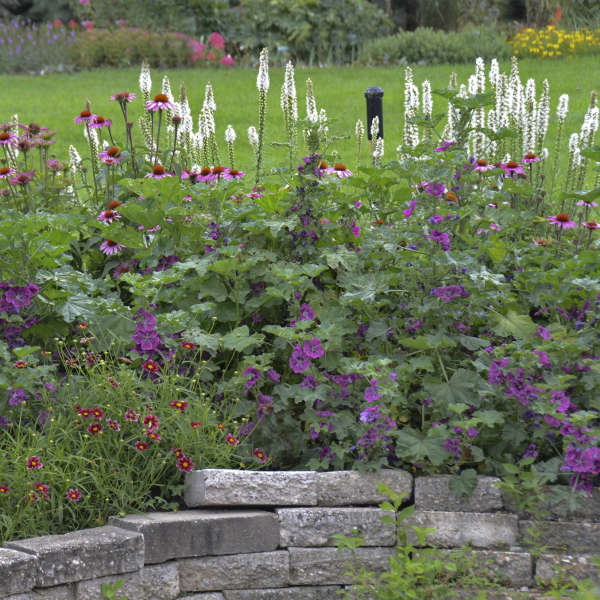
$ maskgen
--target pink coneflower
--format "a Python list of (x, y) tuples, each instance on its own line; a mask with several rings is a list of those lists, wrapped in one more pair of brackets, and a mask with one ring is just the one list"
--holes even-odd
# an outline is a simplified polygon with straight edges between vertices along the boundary
[(556, 225), (562, 229), (576, 228), (577, 224), (569, 218), (571, 217), (564, 213), (560, 213), (555, 216), (547, 217), (547, 220), (552, 224)]
[(14, 185), (20, 185), (24, 186), (33, 180), (35, 174), (35, 170), (31, 170), (31, 171), (19, 173), (15, 177), (11, 178), (10, 183)]
[(156, 178), (158, 179), (167, 177), (171, 177), (172, 175), (166, 172), (165, 168), (161, 165), (155, 165), (152, 170), (152, 172), (144, 176), (147, 178)]
[(115, 255), (125, 248), (125, 246), (119, 243), (109, 239), (107, 239), (101, 244), (99, 250), (108, 256)]
[(486, 160), (482, 159), (478, 159), (475, 163), (473, 167), (473, 170), (479, 172), (486, 172), (486, 171), (494, 169), (495, 167), (494, 165), (490, 165)]
[(177, 468), (182, 472), (189, 472), (193, 469), (194, 465), (191, 459), (190, 459), (184, 455), (180, 455), (178, 459), (177, 464)]
[(521, 162), (523, 163), (521, 164), (530, 164), (536, 162), (540, 162), (540, 158), (535, 154), (533, 153), (527, 153), (523, 158)]
[(335, 163), (333, 167), (326, 169), (326, 172), (330, 174), (336, 174), (340, 178), (347, 178), (353, 175), (351, 171), (343, 164), (339, 163)]
[(595, 221), (590, 221), (586, 222), (582, 222), (581, 225), (591, 230), (594, 229), (600, 229), (600, 225)]
[(111, 209), (107, 209), (98, 215), (97, 219), (105, 223), (109, 224), (119, 220), (122, 216), (117, 212)]
[(27, 466), (26, 468), (31, 470), (34, 469), (41, 469), (43, 466), (43, 464), (37, 455), (32, 457), (28, 457), (27, 460)]
[(111, 96), (111, 100), (117, 101), (120, 103), (131, 102), (136, 98), (136, 94), (134, 93), (125, 92), (121, 92), (115, 94)]
[(15, 169), (14, 169), (7, 167), (3, 167), (1, 168), (0, 169), (0, 179), (8, 178), (9, 177), (15, 173)]
[(575, 204), (578, 206), (582, 206), (588, 208), (597, 207), (598, 205), (596, 202), (584, 200), (580, 200)]
[(66, 494), (66, 498), (71, 501), (73, 502), (77, 502), (81, 500), (82, 496), (81, 492), (77, 489), (69, 489), (67, 493)]
[(121, 158), (121, 152), (119, 148), (115, 146), (113, 146), (99, 153), (98, 156), (102, 161), (103, 163), (108, 165), (115, 164), (120, 164)]
[(245, 176), (245, 173), (240, 171), (236, 169), (227, 169), (227, 171), (225, 175), (224, 176), (225, 179), (240, 179)]
[(506, 163), (500, 163), (500, 167), (502, 168), (507, 175), (512, 176), (513, 174), (518, 175), (525, 175), (524, 171), (520, 164), (515, 161), (511, 160)]
[(0, 132), (0, 145), (7, 145), (13, 143), (13, 140), (17, 139), (17, 136), (13, 133), (6, 131), (2, 131), (4, 132)]
[(212, 174), (214, 179), (218, 179), (225, 178), (228, 170), (226, 167), (220, 166), (214, 166), (211, 171), (211, 175)]
[(99, 115), (96, 115), (92, 121), (91, 119), (90, 125), (91, 127), (100, 129), (104, 127), (109, 127), (112, 125), (112, 121), (105, 118)]
[(550, 243), (550, 241), (543, 238), (537, 238), (533, 239), (534, 246), (548, 246)]
[(77, 124), (84, 123), (88, 123), (95, 119), (96, 115), (94, 115), (91, 111), (86, 109), (86, 110), (81, 111), (80, 115), (77, 117), (75, 117), (74, 122)]
[(174, 110), (175, 106), (169, 99), (167, 95), (160, 93), (155, 96), (153, 100), (146, 102), (145, 108), (149, 111), (155, 112), (161, 110), (167, 109)]

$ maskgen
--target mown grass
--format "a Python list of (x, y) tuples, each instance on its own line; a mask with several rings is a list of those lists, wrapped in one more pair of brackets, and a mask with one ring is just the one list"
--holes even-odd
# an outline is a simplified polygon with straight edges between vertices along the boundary
[[(114, 132), (119, 143), (123, 137), (122, 118), (117, 104), (109, 100), (111, 93), (125, 90), (139, 92), (138, 69), (111, 70), (107, 69), (73, 74), (55, 74), (44, 76), (0, 76), (0, 122), (17, 113), (21, 122), (34, 121), (58, 130), (53, 151), (58, 157), (66, 158), (68, 145), (73, 144), (84, 154), (86, 146), (81, 127), (74, 124), (73, 119), (83, 108), (87, 99), (91, 100), (93, 111), (115, 121)], [(384, 89), (384, 133), (387, 159), (396, 158), (395, 148), (401, 141), (404, 85), (404, 67), (369, 67), (298, 68), (296, 72), (300, 117), (305, 115), (304, 97), (306, 77), (312, 78), (319, 108), (324, 107), (331, 121), (330, 134), (349, 137), (332, 142), (330, 149), (338, 152), (340, 160), (354, 167), (356, 162), (356, 147), (353, 131), (357, 119), (366, 117), (364, 91), (368, 86), (379, 85)], [(217, 106), (217, 134), (222, 141), (228, 123), (234, 127), (238, 135), (236, 150), (239, 168), (252, 169), (253, 159), (246, 132), (249, 125), (257, 125), (256, 72), (252, 70), (179, 69), (167, 71), (174, 93), (184, 81), (195, 118), (202, 105), (205, 84), (209, 81), (213, 83)], [(539, 83), (545, 78), (549, 79), (551, 90), (551, 108), (554, 115), (559, 95), (566, 92), (570, 97), (570, 108), (566, 126), (566, 133), (579, 131), (592, 89), (596, 86), (597, 61), (596, 57), (577, 57), (552, 61), (527, 59), (520, 62), (521, 76), (524, 82), (531, 76)], [(266, 136), (268, 142), (284, 140), (283, 123), (279, 100), (284, 69), (274, 67), (270, 72), (271, 85), (268, 101)], [(447, 86), (450, 73), (456, 71), (460, 82), (466, 82), (475, 65), (416, 66), (414, 68), (416, 83), (429, 78), (434, 89)], [(268, 145), (264, 161), (267, 167), (281, 165), (281, 149)], [(164, 73), (157, 70), (152, 73), (154, 90), (158, 93)], [(438, 97), (434, 101), (434, 111), (446, 111), (446, 101)], [(142, 104), (139, 98), (129, 109), (135, 117), (141, 113)], [(552, 119), (547, 144), (552, 151), (555, 125)], [(367, 162), (366, 149), (362, 150), (362, 163)], [(507, 72), (510, 64), (502, 63), (501, 68)], [(568, 135), (562, 139), (565, 152)]]

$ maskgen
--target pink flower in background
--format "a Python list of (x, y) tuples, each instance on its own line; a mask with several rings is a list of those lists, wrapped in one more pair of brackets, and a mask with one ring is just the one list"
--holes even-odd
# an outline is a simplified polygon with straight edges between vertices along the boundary
[(113, 100), (121, 102), (129, 102), (133, 101), (136, 97), (135, 93), (124, 92), (120, 92), (111, 96), (111, 100)]
[(234, 66), (235, 64), (235, 60), (230, 56), (232, 55), (227, 55), (223, 57), (222, 57), (220, 61), (222, 65), (229, 66)]
[(81, 492), (77, 489), (70, 489), (66, 494), (66, 498), (71, 501), (76, 502), (77, 502), (81, 500), (82, 496)]
[(209, 45), (214, 48), (218, 50), (224, 50), (225, 46), (225, 40), (223, 36), (216, 32), (212, 32), (209, 38)]
[(83, 5), (89, 5), (89, 0), (80, 0), (80, 3)]
[(169, 99), (167, 95), (160, 93), (155, 96), (153, 100), (146, 103), (146, 109), (155, 112), (159, 110), (168, 109), (173, 110), (175, 107), (173, 103)]
[(118, 254), (121, 250), (125, 248), (125, 246), (119, 243), (113, 241), (108, 239), (101, 244), (99, 250), (108, 256)]
[(559, 213), (559, 214), (555, 216), (547, 217), (547, 220), (552, 224), (556, 224), (559, 228), (563, 229), (576, 228), (577, 224), (573, 221), (572, 221), (568, 215), (563, 213)]
[(206, 59), (209, 60), (215, 60), (217, 58), (215, 54), (211, 52), (210, 52), (206, 54)]

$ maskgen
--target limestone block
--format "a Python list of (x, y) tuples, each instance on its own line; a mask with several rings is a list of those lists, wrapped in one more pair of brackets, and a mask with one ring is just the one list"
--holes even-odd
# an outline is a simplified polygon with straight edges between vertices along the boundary
[(44, 588), (31, 591), (31, 600), (76, 600), (74, 584), (66, 584), (49, 588)]
[(19, 593), (27, 592), (34, 587), (36, 580), (36, 574), (38, 567), (38, 562), (36, 558), (30, 554), (7, 548), (0, 548), (0, 598)]
[(184, 500), (187, 506), (191, 508), (202, 506), (312, 506), (317, 504), (316, 473), (309, 471), (253, 471), (214, 469), (206, 469), (186, 473), (186, 487), (184, 493)]
[(252, 510), (224, 511), (226, 510), (193, 510), (168, 513), (164, 512), (130, 515), (120, 518), (111, 517), (109, 524), (142, 533), (145, 541), (145, 564), (154, 564), (177, 558), (240, 553), (263, 552), (275, 550), (279, 543), (279, 522), (272, 512)]
[(225, 600), (334, 600), (337, 596), (336, 592), (340, 586), (303, 586), (301, 587), (293, 587), (272, 589), (254, 590), (228, 590), (224, 591)]
[(51, 535), (10, 542), (6, 546), (35, 556), (38, 560), (39, 567), (36, 573), (36, 587), (49, 587), (106, 575), (124, 573), (138, 570), (143, 567), (144, 553), (144, 540), (141, 534), (110, 526), (97, 527), (60, 535)]
[(600, 523), (563, 521), (545, 521), (541, 522), (529, 521), (519, 521), (519, 528), (521, 543), (526, 544), (532, 543), (568, 553), (600, 553)]
[(395, 523), (382, 523), (381, 518), (384, 514), (395, 519), (395, 513), (391, 511), (386, 511), (376, 508), (284, 508), (276, 510), (280, 525), (280, 547), (298, 546), (302, 547), (335, 546), (337, 541), (332, 537), (336, 534), (350, 536), (354, 528), (358, 529), (365, 541), (364, 546), (392, 546), (396, 545), (395, 532)]
[(357, 548), (354, 558), (349, 550), (339, 551), (335, 548), (289, 548), (290, 574), (290, 584), (295, 585), (312, 585), (349, 584), (353, 582), (353, 577), (344, 574), (348, 569), (348, 564), (351, 560), (356, 564), (370, 571), (381, 573), (388, 570), (390, 558), (396, 552), (391, 548)]
[(448, 486), (452, 476), (448, 475), (432, 476), (415, 478), (415, 510), (438, 511), (474, 512), (480, 513), (496, 511), (503, 509), (503, 503), (501, 491), (495, 484), (500, 481), (499, 478), (479, 476), (477, 480), (477, 485), (470, 497), (456, 498)]
[(232, 590), (244, 590), (261, 588), (284, 587), (289, 584), (289, 558), (287, 550), (261, 553), (241, 554), (188, 559), (181, 559), (177, 561), (179, 573), (180, 588), (183, 592), (202, 591), (219, 591), (225, 588)]
[(435, 529), (426, 536), (427, 545), (442, 547), (457, 547), (468, 545), (478, 548), (486, 548), (505, 547), (515, 544), (518, 534), (518, 516), (505, 513), (476, 513), (433, 511), (415, 511), (412, 515), (403, 521), (401, 526), (407, 528), (407, 537), (410, 544), (418, 545), (418, 539), (411, 526)]
[(391, 490), (399, 494), (406, 493), (408, 499), (412, 494), (413, 478), (411, 474), (405, 471), (397, 469), (385, 469), (377, 472), (361, 473), (357, 471), (340, 471), (316, 473), (318, 506), (371, 505), (377, 505), (389, 499), (386, 495), (378, 493), (378, 482), (388, 485)]
[(76, 600), (104, 600), (100, 587), (104, 584), (112, 585), (119, 580), (123, 580), (123, 584), (116, 593), (117, 598), (125, 597), (129, 600), (174, 600), (179, 594), (179, 583), (177, 566), (175, 562), (162, 565), (147, 566), (137, 572), (98, 578), (76, 583)]
[(459, 569), (463, 569), (480, 577), (485, 578), (494, 583), (499, 583), (513, 587), (529, 586), (533, 584), (532, 574), (533, 570), (533, 559), (528, 552), (456, 549), (437, 549), (433, 552), (442, 559), (448, 558), (455, 561)]
[(208, 593), (202, 593), (190, 595), (182, 596), (176, 600), (225, 600), (224, 596), (219, 592), (210, 592)]
[(579, 581), (590, 578), (593, 581), (600, 584), (600, 568), (591, 560), (595, 558), (600, 558), (600, 542), (597, 549), (598, 551), (597, 555), (584, 554), (580, 555), (552, 554), (546, 553), (537, 558), (535, 571), (536, 577), (546, 584), (556, 577), (560, 580), (572, 577)]

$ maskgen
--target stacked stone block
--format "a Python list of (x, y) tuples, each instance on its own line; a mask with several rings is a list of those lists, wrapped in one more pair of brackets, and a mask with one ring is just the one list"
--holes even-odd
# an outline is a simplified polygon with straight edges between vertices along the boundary
[[(536, 577), (549, 582), (558, 567), (568, 575), (600, 581), (593, 557), (600, 554), (600, 495), (596, 494), (576, 515), (577, 520), (556, 519), (545, 522), (538, 536), (546, 550), (534, 560), (528, 538), (532, 523), (503, 497), (494, 478), (480, 477), (474, 493), (468, 498), (455, 498), (449, 489), (449, 476), (421, 477), (415, 480), (405, 471), (391, 470), (368, 474), (353, 472), (257, 472), (209, 469), (188, 474), (184, 499), (189, 510), (167, 513), (151, 513), (111, 518), (106, 526), (65, 534), (10, 542), (0, 549), (0, 598), (14, 600), (102, 600), (101, 585), (124, 581), (117, 595), (132, 600), (323, 600), (336, 598), (338, 589), (353, 586), (352, 578), (346, 574), (348, 561), (377, 573), (387, 571), (398, 537), (398, 527), (406, 529), (411, 545), (420, 545), (412, 526), (436, 529), (427, 535), (425, 543), (451, 555), (464, 545), (479, 573), (503, 581), (508, 587), (526, 592), (531, 599), (544, 597), (533, 590)], [(416, 510), (407, 520), (396, 524), (394, 512), (377, 508), (387, 498), (377, 492), (377, 482), (382, 482), (414, 504)], [(358, 531), (365, 543), (353, 556), (346, 550), (341, 552), (336, 549), (335, 534), (352, 535)]]

